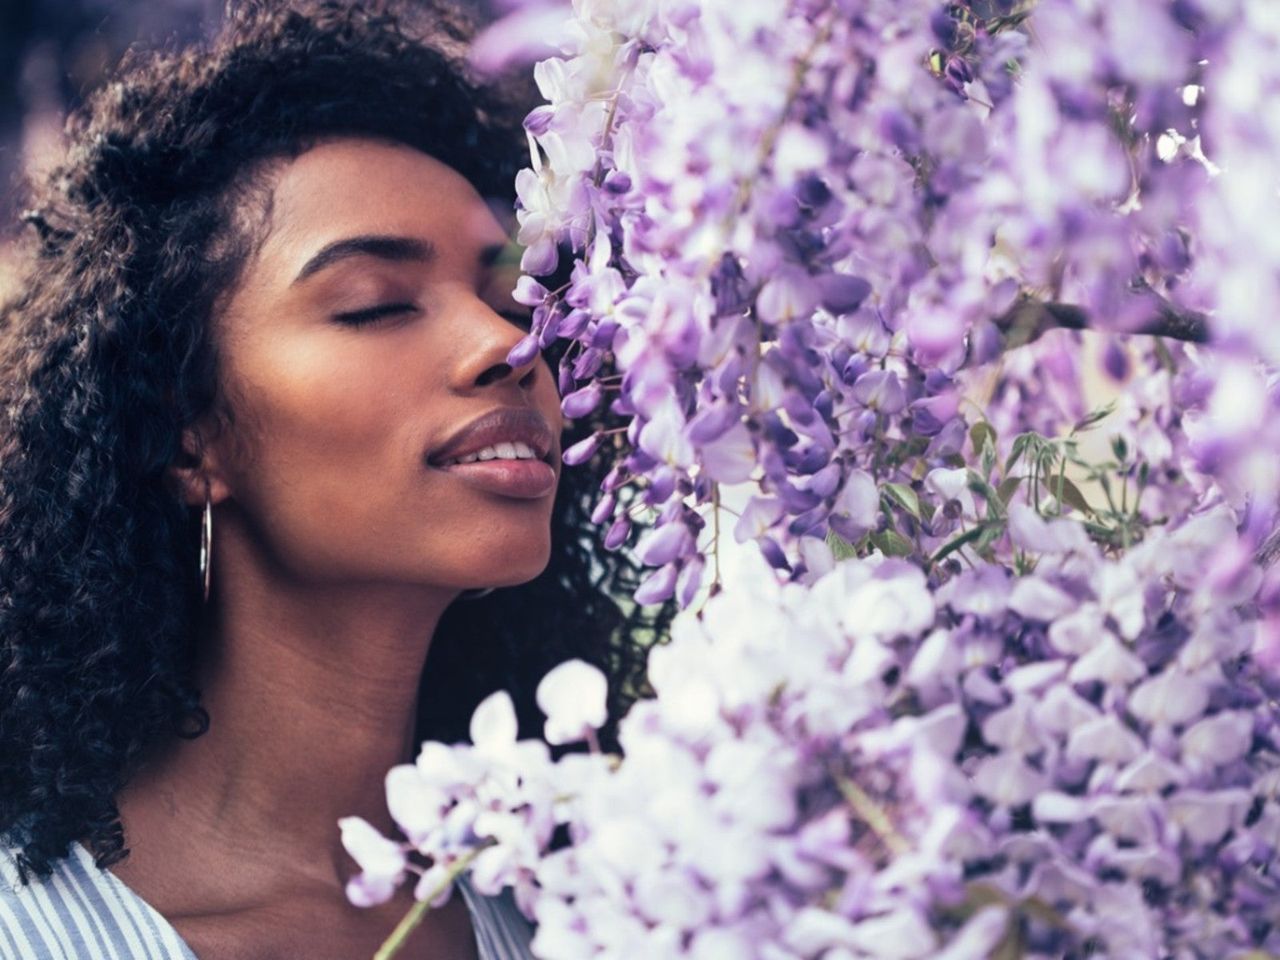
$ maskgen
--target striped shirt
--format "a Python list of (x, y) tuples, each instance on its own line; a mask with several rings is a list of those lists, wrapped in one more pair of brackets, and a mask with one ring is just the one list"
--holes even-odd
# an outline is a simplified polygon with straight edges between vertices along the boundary
[[(97, 868), (85, 847), (74, 843), (71, 855), (59, 862), (47, 880), (32, 879), (25, 887), (19, 880), (12, 850), (0, 848), (0, 960), (198, 960), (172, 926), (155, 910), (112, 873)], [(481, 897), (464, 882), (459, 885), (470, 913), (480, 960), (533, 960), (529, 948), (533, 929), (516, 908), (509, 891), (499, 897)]]

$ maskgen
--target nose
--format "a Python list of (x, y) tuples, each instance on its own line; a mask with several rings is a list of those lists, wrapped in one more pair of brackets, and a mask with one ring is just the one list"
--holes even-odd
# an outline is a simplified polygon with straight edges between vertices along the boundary
[(476, 296), (465, 311), (465, 347), (461, 352), (461, 358), (454, 371), (454, 387), (460, 392), (467, 392), (508, 382), (515, 384), (523, 391), (532, 392), (541, 376), (549, 376), (540, 355), (536, 355), (524, 364), (514, 368), (506, 361), (510, 351), (525, 336), (525, 331), (497, 313), (493, 308)]
[(498, 381), (509, 378), (515, 380), (523, 389), (531, 390), (537, 375), (537, 357), (517, 370), (504, 361), (492, 365), (485, 369), (476, 379), (476, 386), (485, 386)]

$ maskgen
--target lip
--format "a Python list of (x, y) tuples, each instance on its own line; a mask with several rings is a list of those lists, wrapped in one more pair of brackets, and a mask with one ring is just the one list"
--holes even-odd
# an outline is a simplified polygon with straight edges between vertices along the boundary
[[(479, 416), (460, 428), (439, 447), (427, 455), (427, 465), (442, 469), (445, 461), (467, 455), (501, 442), (522, 442), (533, 449), (538, 460), (549, 465), (554, 437), (546, 420), (538, 411), (528, 408), (500, 408)], [(471, 466), (467, 464), (451, 466)]]
[[(535, 410), (527, 408), (502, 408), (479, 416), (455, 432), (440, 448), (427, 455), (426, 462), (428, 467), (450, 475), (470, 486), (489, 493), (522, 499), (540, 499), (554, 492), (559, 473), (552, 459), (554, 437), (545, 418)], [(536, 458), (511, 460), (499, 459), (448, 464), (444, 462), (501, 442), (522, 442), (534, 450)]]

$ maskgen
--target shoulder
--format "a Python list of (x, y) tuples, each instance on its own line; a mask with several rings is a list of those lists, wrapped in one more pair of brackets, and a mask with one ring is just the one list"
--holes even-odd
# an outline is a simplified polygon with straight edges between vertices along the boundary
[(0, 845), (0, 960), (193, 960), (160, 917), (111, 875), (98, 869), (85, 849), (76, 844), (47, 878), (31, 878), (28, 884), (21, 883), (15, 861), (16, 847)]

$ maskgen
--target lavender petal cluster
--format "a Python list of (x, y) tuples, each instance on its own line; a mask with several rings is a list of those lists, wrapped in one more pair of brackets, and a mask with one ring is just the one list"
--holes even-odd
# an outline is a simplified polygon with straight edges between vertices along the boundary
[[(987, 366), (1030, 329), (1060, 319), (1118, 333), (1169, 329), (1182, 338), (1214, 341), (1214, 350), (1192, 358), (1202, 383), (1184, 396), (1193, 465), (1261, 504), (1279, 492), (1274, 382), (1266, 368), (1280, 348), (1262, 304), (1275, 281), (1276, 117), (1265, 96), (1280, 83), (1275, 22), (1262, 3), (1050, 0), (942, 4), (929, 0), (775, 0), (608, 3), (578, 0), (561, 37), (563, 55), (539, 62), (534, 73), (546, 102), (526, 119), (532, 162), (517, 180), (524, 268), (544, 276), (570, 256), (570, 280), (553, 291), (529, 276), (517, 294), (534, 309), (534, 331), (512, 353), (521, 360), (556, 339), (572, 341), (559, 369), (565, 414), (579, 418), (605, 406), (627, 424), (568, 449), (567, 463), (608, 455), (615, 461), (596, 512), (611, 547), (629, 544), (655, 569), (636, 599), (691, 604), (711, 581), (719, 536), (706, 520), (727, 485), (750, 484), (760, 500), (738, 534), (755, 541), (774, 567), (804, 578), (812, 543), (833, 534), (852, 545), (884, 529), (885, 490), (891, 531), (859, 550), (928, 555), (892, 485), (916, 485), (929, 472), (981, 454), (964, 443), (975, 420), (964, 375)], [(1053, 397), (1024, 396), (1020, 428), (1050, 417)], [(1079, 350), (1059, 348), (1059, 366), (1079, 362)], [(1254, 512), (1256, 533), (1277, 517)], [(633, 543), (637, 526), (656, 533)]]
[[(611, 459), (595, 515), (605, 541), (653, 567), (634, 600), (684, 607), (648, 662), (652, 693), (620, 719), (621, 756), (599, 750), (606, 681), (585, 663), (563, 664), (538, 691), (548, 722), (544, 740), (520, 742), (504, 693), (481, 704), (468, 745), (431, 744), (387, 779), (398, 839), (346, 820), (343, 840), (361, 868), (348, 890), (353, 902), (381, 902), (408, 881), (422, 904), (439, 903), (464, 871), (483, 893), (509, 887), (536, 925), (539, 960), (688, 957), (692, 960), (878, 960), (1089, 957), (1206, 959), (1280, 957), (1280, 542), (1275, 303), (1279, 301), (1280, 17), (1266, 0), (634, 0), (575, 0), (535, 77), (546, 102), (526, 118), (532, 163), (517, 179), (525, 276), (515, 293), (535, 317), (512, 362), (564, 339), (559, 383), (566, 417), (608, 413), (619, 423), (566, 450), (566, 463)], [(735, 565), (722, 564), (729, 539), (750, 547)], [(549, 4), (528, 3), (520, 16), (555, 20)], [(586, 746), (552, 759), (546, 744)]]
[[(1041, 558), (1033, 574), (1017, 576), (999, 565), (976, 565), (940, 587), (906, 559), (878, 557), (841, 562), (809, 584), (789, 582), (755, 556), (700, 612), (684, 611), (648, 665), (655, 696), (635, 704), (621, 724), (622, 757), (573, 752), (552, 764), (542, 741), (518, 742), (500, 697), (477, 710), (475, 746), (427, 745), (417, 769), (388, 778), (389, 807), (409, 840), (399, 844), (380, 837), (354, 893), (403, 879), (405, 867), (385, 850), (411, 848), (434, 859), (417, 880), (420, 898), (442, 867), (473, 854), (472, 874), (487, 891), (510, 885), (537, 928), (532, 950), (542, 960), (673, 957), (779, 960), (877, 958), (1245, 957), (1280, 952), (1280, 706), (1280, 682), (1254, 655), (1258, 624), (1249, 611), (1263, 580), (1257, 569), (1226, 589), (1202, 576), (1208, 559), (1238, 525), (1229, 507), (1208, 511), (1173, 531), (1157, 533), (1119, 559), (1106, 558), (1074, 519), (1046, 520), (1024, 506), (1015, 510), (1014, 539)], [(603, 679), (583, 664), (570, 664), (580, 675), (544, 700), (557, 740), (585, 739), (604, 716), (586, 703), (603, 703)], [(483, 785), (461, 772), (477, 762), (488, 765)], [(552, 824), (567, 826), (568, 844), (551, 845)]]

